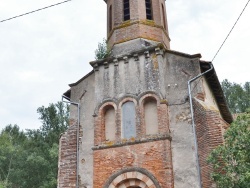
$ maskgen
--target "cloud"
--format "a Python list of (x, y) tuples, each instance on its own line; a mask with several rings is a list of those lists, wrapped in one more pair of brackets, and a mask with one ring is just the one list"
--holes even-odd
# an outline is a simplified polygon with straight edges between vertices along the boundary
[[(192, 54), (198, 52), (202, 54), (204, 60), (211, 61), (241, 12), (246, 2), (244, 1), (229, 1), (225, 0), (217, 1), (214, 0), (210, 1), (190, 0), (192, 1), (177, 0), (179, 1), (166, 1), (167, 5), (169, 26), (171, 40), (171, 45), (172, 49)], [(247, 20), (250, 16), (249, 6), (247, 8), (243, 15), (228, 39), (214, 61), (215, 68), (220, 80), (227, 78), (232, 81), (242, 83), (250, 80), (246, 70), (249, 70), (250, 65), (244, 62), (248, 59), (248, 53), (250, 49), (248, 42), (250, 39), (250, 33), (249, 35), (250, 26)]]
[[(69, 89), (68, 84), (75, 82), (93, 69), (88, 63), (94, 59), (94, 52), (98, 44), (106, 35), (106, 5), (104, 1), (100, 0), (92, 0), (87, 2), (80, 0), (73, 0), (71, 2), (6, 22), (0, 24), (0, 92), (1, 96), (0, 115), (0, 129), (10, 123), (16, 123), (23, 128), (37, 128), (41, 125), (36, 109), (42, 105), (47, 106), (60, 100), (62, 93)], [(223, 0), (219, 1), (213, 0), (191, 0), (187, 1), (181, 0), (167, 0), (166, 3), (171, 42), (171, 49), (192, 54), (201, 52), (204, 60), (211, 60), (234, 23), (246, 2), (242, 0), (234, 1)], [(249, 71), (248, 55), (250, 48), (248, 45), (250, 39), (248, 18), (250, 17), (250, 7), (248, 7), (237, 26), (214, 62), (217, 74), (221, 80), (225, 78), (235, 82), (242, 82), (249, 81), (248, 69)], [(4, 1), (2, 0), (0, 8), (0, 19), (4, 19), (10, 17), (59, 2), (59, 0), (12, 0)]]

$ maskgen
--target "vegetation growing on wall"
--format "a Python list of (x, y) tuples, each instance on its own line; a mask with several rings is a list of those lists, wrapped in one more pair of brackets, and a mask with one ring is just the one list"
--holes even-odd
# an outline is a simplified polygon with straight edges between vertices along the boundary
[(98, 43), (98, 47), (95, 51), (95, 59), (98, 60), (106, 58), (110, 55), (110, 50), (107, 44), (107, 40), (105, 39), (104, 38), (102, 43)]

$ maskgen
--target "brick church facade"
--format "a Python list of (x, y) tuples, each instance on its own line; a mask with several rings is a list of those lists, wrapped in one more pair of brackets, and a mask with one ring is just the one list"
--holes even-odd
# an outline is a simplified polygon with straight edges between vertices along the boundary
[(223, 132), (233, 120), (229, 111), (219, 82), (215, 70), (210, 62), (202, 61), (200, 54), (191, 55), (171, 50), (167, 19), (165, 0), (105, 0), (107, 7), (107, 34), (108, 44), (111, 48), (111, 53), (107, 58), (91, 62), (93, 70), (75, 83), (70, 84), (70, 88), (63, 96), (70, 104), (70, 127), (61, 137), (60, 142), (58, 172), (58, 188), (64, 188), (150, 188), (209, 188), (214, 186), (210, 178), (211, 167), (207, 164), (206, 159), (210, 151), (223, 142)]

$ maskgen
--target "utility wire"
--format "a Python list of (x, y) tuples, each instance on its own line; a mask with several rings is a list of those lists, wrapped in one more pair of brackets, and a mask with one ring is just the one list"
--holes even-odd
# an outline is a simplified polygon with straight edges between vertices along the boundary
[(227, 36), (218, 50), (213, 58), (211, 62), (213, 62), (213, 61), (216, 57), (219, 52), (228, 38), (231, 33), (239, 20), (246, 8), (250, 1), (250, 0), (248, 0), (248, 1), (240, 14), (238, 18), (231, 29)]
[(53, 4), (49, 6), (44, 7), (36, 10), (32, 11), (19, 15), (6, 19), (0, 21), (0, 23), (4, 22), (17, 18), (30, 14), (40, 11), (46, 9), (56, 6), (61, 4), (66, 3), (70, 1), (73, 1), (71, 0), (67, 0), (62, 2), (61, 2), (54, 4)]

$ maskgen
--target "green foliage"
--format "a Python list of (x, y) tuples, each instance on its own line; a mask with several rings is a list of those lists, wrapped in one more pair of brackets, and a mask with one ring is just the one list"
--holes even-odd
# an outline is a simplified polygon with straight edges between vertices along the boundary
[(8, 125), (1, 131), (0, 136), (0, 185), (4, 187), (8, 187), (12, 184), (11, 179), (13, 165), (16, 159), (17, 161), (19, 156), (21, 149), (22, 151), (22, 143), (24, 143), (26, 139), (24, 132), (20, 131), (19, 127), (17, 125), (11, 126), (13, 125)]
[(95, 59), (98, 60), (106, 58), (110, 55), (110, 49), (108, 47), (106, 38), (105, 40), (104, 38), (102, 43), (98, 43), (98, 47), (95, 51)]
[(8, 125), (1, 131), (0, 138), (0, 188), (56, 188), (57, 184), (57, 175), (58, 153), (58, 144), (60, 136), (63, 132), (65, 132), (68, 126), (69, 107), (64, 105), (61, 101), (55, 104), (51, 104), (47, 107), (42, 106), (36, 111), (39, 113), (42, 126), (36, 130), (28, 130), (25, 133), (19, 129), (18, 125)]
[(246, 109), (250, 107), (250, 82), (246, 82), (243, 86), (239, 84), (230, 82), (226, 79), (227, 80), (223, 80), (221, 84), (227, 103), (231, 112), (234, 113), (241, 113), (246, 111)]
[(214, 171), (212, 174), (213, 181), (214, 180), (219, 188), (245, 188), (250, 187), (250, 109), (247, 109), (245, 113), (237, 117), (237, 118), (231, 125), (226, 132), (224, 136), (225, 144), (220, 146), (213, 150), (208, 159), (208, 161), (213, 167)]

